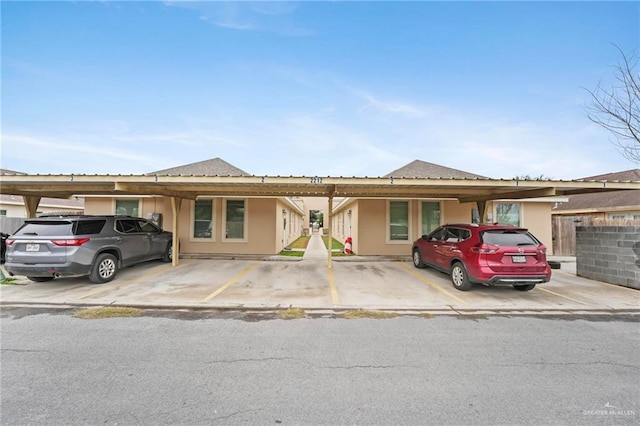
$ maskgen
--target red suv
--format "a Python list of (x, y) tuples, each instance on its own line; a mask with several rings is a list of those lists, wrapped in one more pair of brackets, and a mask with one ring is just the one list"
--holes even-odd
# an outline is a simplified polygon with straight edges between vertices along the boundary
[(516, 290), (527, 291), (533, 289), (536, 284), (548, 282), (551, 276), (551, 271), (546, 258), (546, 247), (526, 229), (505, 225), (483, 224), (447, 224), (413, 242), (412, 255), (414, 266), (418, 268), (429, 266), (450, 274), (454, 288), (463, 291), (470, 290), (474, 283), (486, 285), (512, 285)]

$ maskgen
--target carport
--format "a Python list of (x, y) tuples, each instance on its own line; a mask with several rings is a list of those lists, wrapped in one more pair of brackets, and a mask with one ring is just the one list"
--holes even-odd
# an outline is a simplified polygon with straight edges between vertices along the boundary
[[(294, 197), (326, 197), (328, 201), (328, 217), (333, 216), (333, 198), (338, 197), (381, 198), (441, 198), (456, 199), (462, 203), (476, 202), (482, 223), (487, 219), (486, 205), (488, 201), (504, 199), (524, 199), (612, 191), (640, 189), (640, 182), (621, 181), (564, 180), (449, 179), (441, 178), (357, 177), (337, 177), (227, 176), (165, 175), (1, 175), (1, 194), (23, 196), (29, 218), (34, 217), (42, 197), (59, 198), (97, 195), (112, 196), (125, 195), (170, 197), (173, 214), (173, 244), (178, 254), (179, 216), (183, 200), (194, 200), (201, 196)], [(179, 256), (173, 256), (173, 266), (179, 265)], [(332, 238), (331, 221), (329, 221), (328, 234)], [(331, 267), (331, 250), (327, 266)]]

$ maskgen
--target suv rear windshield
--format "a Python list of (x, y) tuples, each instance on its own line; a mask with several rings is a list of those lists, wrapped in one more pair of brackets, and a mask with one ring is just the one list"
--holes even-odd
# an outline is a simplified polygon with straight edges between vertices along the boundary
[(48, 221), (36, 222), (28, 222), (23, 225), (23, 227), (16, 231), (15, 235), (20, 236), (67, 236), (72, 234), (71, 230), (72, 226), (72, 222), (55, 221), (57, 222)]
[(511, 246), (534, 245), (538, 245), (539, 243), (532, 235), (525, 231), (505, 230), (490, 230), (483, 233), (481, 237), (484, 243), (495, 246)]

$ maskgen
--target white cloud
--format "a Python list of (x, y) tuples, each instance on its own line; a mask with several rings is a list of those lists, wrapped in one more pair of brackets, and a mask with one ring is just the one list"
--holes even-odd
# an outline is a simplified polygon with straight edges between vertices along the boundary
[(310, 36), (313, 32), (299, 27), (291, 16), (299, 5), (295, 2), (254, 2), (248, 1), (216, 2), (165, 1), (164, 5), (185, 8), (197, 12), (199, 19), (203, 21), (222, 28), (243, 31), (258, 31), (269, 32), (287, 36)]
[(386, 113), (396, 114), (412, 118), (417, 118), (424, 117), (429, 111), (428, 109), (408, 102), (388, 101), (384, 101), (365, 91), (356, 89), (350, 90), (359, 98), (365, 101), (364, 108)]
[(130, 149), (125, 149), (121, 147), (96, 143), (91, 144), (85, 141), (77, 142), (27, 135), (2, 133), (3, 164), (9, 157), (13, 163), (23, 164), (23, 166), (6, 165), (8, 168), (33, 173), (121, 173), (129, 166), (129, 173), (135, 173), (136, 168), (141, 173), (147, 170), (139, 170), (140, 165), (152, 167), (155, 159), (145, 151)]

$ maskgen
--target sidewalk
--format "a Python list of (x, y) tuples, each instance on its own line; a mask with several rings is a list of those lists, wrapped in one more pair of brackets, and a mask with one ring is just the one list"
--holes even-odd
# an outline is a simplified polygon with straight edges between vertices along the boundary
[(312, 235), (307, 247), (304, 255), (303, 260), (327, 261), (328, 257), (327, 251), (321, 237), (319, 233), (314, 232)]

